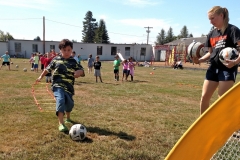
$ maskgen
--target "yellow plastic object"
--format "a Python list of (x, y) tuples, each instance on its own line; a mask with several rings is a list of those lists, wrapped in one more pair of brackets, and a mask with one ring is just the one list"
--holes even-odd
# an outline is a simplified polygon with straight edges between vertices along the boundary
[(165, 159), (166, 160), (209, 160), (224, 144), (231, 135), (236, 131), (240, 129), (240, 81), (228, 91), (215, 102), (195, 121), (174, 146)]
[(174, 57), (175, 49), (173, 47), (171, 54), (170, 52), (169, 63), (171, 66), (174, 62)]

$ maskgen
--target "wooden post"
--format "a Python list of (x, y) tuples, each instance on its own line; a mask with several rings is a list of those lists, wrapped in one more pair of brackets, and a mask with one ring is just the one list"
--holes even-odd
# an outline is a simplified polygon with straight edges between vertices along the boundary
[(43, 54), (45, 54), (45, 16), (43, 16)]

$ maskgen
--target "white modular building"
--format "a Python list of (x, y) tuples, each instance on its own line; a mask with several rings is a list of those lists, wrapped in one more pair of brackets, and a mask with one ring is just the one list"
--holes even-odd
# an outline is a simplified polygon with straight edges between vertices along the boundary
[(1, 57), (4, 53), (5, 55), (5, 53), (8, 49), (8, 44), (9, 43), (0, 41), (0, 55)]
[[(98, 55), (102, 61), (114, 60), (114, 56), (118, 53), (121, 53), (124, 58), (126, 59), (130, 57), (132, 57), (138, 61), (151, 61), (153, 53), (152, 46), (153, 45), (147, 44), (116, 44), (88, 43), (74, 42), (73, 45), (73, 49), (76, 53), (76, 55), (80, 54), (83, 59), (87, 59), (90, 54), (94, 57)], [(32, 53), (41, 52), (39, 53), (49, 52), (53, 48), (56, 52), (60, 52), (59, 47), (58, 49), (59, 41), (48, 41), (42, 42), (44, 41), (26, 40), (10, 40), (7, 42), (7, 49), (12, 57), (15, 56), (15, 57), (26, 58), (30, 58)], [(0, 55), (4, 54), (1, 50)], [(4, 48), (4, 52), (5, 54), (6, 49)]]

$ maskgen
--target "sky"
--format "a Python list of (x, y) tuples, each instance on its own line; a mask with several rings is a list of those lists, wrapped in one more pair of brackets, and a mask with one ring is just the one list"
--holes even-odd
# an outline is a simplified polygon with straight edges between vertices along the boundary
[(93, 0), (11, 0), (0, 0), (0, 30), (4, 32), (8, 32), (16, 39), (32, 40), (38, 36), (43, 40), (43, 17), (45, 17), (45, 40), (50, 41), (60, 41), (65, 38), (79, 42), (81, 42), (82, 38), (83, 23), (85, 16), (88, 11), (92, 12), (94, 18), (98, 21), (102, 18), (105, 22), (110, 40), (111, 43), (128, 43), (126, 44), (136, 43), (140, 44), (147, 43), (147, 27), (152, 27), (150, 30), (148, 44), (154, 44), (157, 36), (163, 28), (166, 33), (171, 27), (175, 36), (179, 35), (183, 25), (187, 27), (189, 34), (191, 33), (195, 37), (199, 37), (203, 34), (205, 35), (210, 31), (211, 25), (208, 19), (207, 12), (214, 6), (226, 7), (229, 11), (230, 23), (240, 28), (240, 12), (239, 8), (240, 4), (240, 0), (225, 1), (227, 0), (204, 0), (200, 1), (186, 0), (183, 1), (175, 0)]

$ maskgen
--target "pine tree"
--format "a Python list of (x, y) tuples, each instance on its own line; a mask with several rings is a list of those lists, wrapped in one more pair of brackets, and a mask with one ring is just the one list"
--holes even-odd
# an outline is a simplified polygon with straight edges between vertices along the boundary
[(173, 33), (173, 29), (170, 27), (167, 33), (167, 34), (166, 38), (165, 43), (172, 42), (174, 40), (175, 40), (174, 34)]
[(34, 37), (34, 41), (41, 41), (41, 39), (38, 35), (35, 39)]
[(94, 41), (95, 34), (96, 30), (98, 27), (98, 23), (94, 21), (96, 21), (95, 17), (94, 19), (91, 11), (88, 11), (86, 14), (86, 15), (84, 19), (86, 21), (83, 21), (82, 39), (82, 42), (89, 43), (93, 43)]
[(158, 33), (157, 39), (155, 43), (157, 44), (161, 44), (162, 46), (165, 42), (166, 34), (165, 35), (165, 30), (163, 29), (161, 29), (160, 33)]
[(100, 19), (99, 26), (97, 30), (96, 31), (96, 35), (94, 41), (94, 42), (99, 43), (106, 43), (106, 44), (110, 43), (109, 41), (108, 30), (107, 32), (105, 21), (102, 19)]
[(192, 39), (193, 35), (192, 33), (188, 35), (190, 36), (188, 37), (191, 37)]
[(189, 37), (188, 30), (186, 26), (184, 24), (184, 26), (180, 32), (179, 38), (180, 37), (181, 38), (185, 38)]

